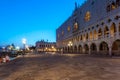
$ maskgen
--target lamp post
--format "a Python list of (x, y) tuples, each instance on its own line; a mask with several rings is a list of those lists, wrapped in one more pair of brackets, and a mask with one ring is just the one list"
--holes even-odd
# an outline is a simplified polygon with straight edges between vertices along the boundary
[(24, 38), (22, 39), (23, 47), (23, 54), (25, 54), (26, 46), (26, 41), (28, 41)]
[[(70, 40), (68, 44), (68, 45), (70, 48), (71, 50), (72, 48), (71, 47), (73, 46), (72, 42)], [(72, 50), (69, 51), (72, 52)]]

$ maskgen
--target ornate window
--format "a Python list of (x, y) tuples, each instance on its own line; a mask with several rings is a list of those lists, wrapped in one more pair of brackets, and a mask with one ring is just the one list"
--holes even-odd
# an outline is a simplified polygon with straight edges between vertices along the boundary
[(85, 21), (89, 21), (91, 17), (91, 14), (88, 10), (85, 15), (85, 19), (84, 17)]
[(68, 29), (67, 27), (68, 32), (71, 30), (70, 26), (68, 26)]
[(112, 10), (116, 9), (116, 6), (114, 2), (113, 2), (111, 6)]
[(74, 30), (77, 30), (78, 28), (78, 23), (76, 21), (74, 25)]

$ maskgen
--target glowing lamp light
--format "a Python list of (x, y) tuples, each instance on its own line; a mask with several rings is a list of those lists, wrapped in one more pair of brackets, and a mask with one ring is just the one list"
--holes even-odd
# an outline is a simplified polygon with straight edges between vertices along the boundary
[(70, 41), (68, 44), (68, 46), (73, 46), (72, 42)]
[(19, 50), (20, 48), (21, 47), (17, 46), (16, 49)]
[(26, 40), (27, 41), (24, 37), (22, 40), (23, 45), (24, 44), (26, 44)]
[(54, 48), (54, 46), (51, 47)]

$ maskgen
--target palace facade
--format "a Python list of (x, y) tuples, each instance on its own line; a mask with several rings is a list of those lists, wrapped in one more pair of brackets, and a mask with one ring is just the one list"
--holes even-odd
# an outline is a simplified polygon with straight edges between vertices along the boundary
[(36, 51), (39, 52), (56, 52), (56, 43), (54, 42), (49, 42), (42, 40), (41, 41), (37, 41), (36, 44)]
[(77, 6), (77, 4), (75, 4), (75, 9), (72, 15), (56, 30), (56, 37), (58, 50), (60, 50), (64, 52), (65, 53), (86, 53), (90, 54), (97, 53), (102, 54), (102, 53), (110, 55), (114, 54), (115, 55), (120, 54), (120, 0), (88, 0), (81, 6)]

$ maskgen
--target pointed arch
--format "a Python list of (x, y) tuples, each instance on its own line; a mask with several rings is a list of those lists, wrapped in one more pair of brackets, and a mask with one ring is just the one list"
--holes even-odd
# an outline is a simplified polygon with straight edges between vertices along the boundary
[(92, 54), (96, 54), (97, 50), (97, 47), (95, 43), (92, 43), (90, 46), (90, 50)]
[(95, 29), (93, 33), (94, 39), (97, 39), (97, 31)]
[(103, 33), (101, 28), (99, 28), (98, 33), (98, 38), (101, 38)]
[(105, 37), (109, 37), (109, 30), (108, 26), (105, 26), (104, 29), (104, 35)]
[(108, 26), (105, 26), (104, 29), (104, 35), (105, 35), (109, 34), (109, 30)]
[(103, 42), (101, 42), (99, 47), (101, 51), (108, 51), (109, 50), (108, 45), (104, 40)]
[(82, 46), (80, 45), (79, 44), (78, 49), (79, 53), (82, 53)]
[(93, 35), (91, 30), (90, 35), (90, 40), (92, 40), (93, 39)]
[(104, 42), (101, 42), (99, 46), (100, 54), (103, 54), (108, 55), (109, 53), (109, 48), (107, 42), (103, 41)]
[(112, 45), (112, 54), (115, 55), (120, 55), (120, 39), (118, 39), (114, 41)]
[(92, 43), (90, 47), (91, 51), (97, 51), (97, 47), (95, 43)]
[(75, 44), (74, 48), (74, 52), (77, 53), (77, 46)]
[(111, 36), (115, 36), (116, 30), (117, 32), (116, 28), (116, 24), (114, 23), (113, 22), (110, 28), (110, 32)]
[(86, 51), (83, 52), (88, 54), (89, 48), (89, 47), (86, 43), (84, 46), (84, 50)]

